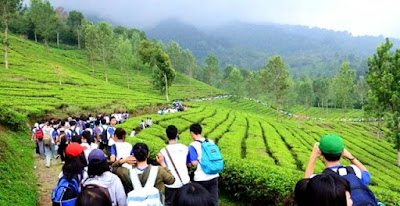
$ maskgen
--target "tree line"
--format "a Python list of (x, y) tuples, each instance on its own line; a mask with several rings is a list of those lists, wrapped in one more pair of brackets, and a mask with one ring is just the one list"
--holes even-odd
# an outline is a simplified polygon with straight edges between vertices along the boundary
[(95, 73), (95, 64), (101, 64), (105, 79), (108, 82), (108, 69), (110, 64), (119, 67), (121, 74), (125, 74), (128, 88), (131, 82), (130, 71), (134, 70), (147, 69), (151, 70), (154, 88), (165, 94), (168, 101), (168, 88), (174, 81), (177, 72), (190, 76), (213, 86), (227, 91), (233, 95), (232, 99), (237, 100), (241, 97), (245, 97), (267, 101), (276, 109), (278, 120), (280, 110), (289, 108), (293, 105), (302, 105), (306, 108), (315, 107), (328, 108), (341, 108), (345, 111), (354, 108), (364, 108), (370, 116), (378, 117), (380, 126), (380, 121), (384, 118), (390, 131), (388, 135), (396, 144), (399, 151), (399, 165), (400, 163), (400, 105), (400, 48), (394, 51), (393, 44), (388, 40), (378, 48), (376, 53), (368, 60), (368, 68), (366, 76), (356, 76), (356, 70), (352, 69), (349, 62), (343, 62), (336, 75), (331, 78), (323, 77), (311, 79), (307, 74), (293, 79), (282, 57), (278, 55), (269, 58), (266, 64), (256, 71), (227, 64), (222, 70), (218, 58), (213, 54), (209, 54), (203, 64), (199, 63), (190, 50), (184, 49), (175, 41), (170, 41), (167, 46), (159, 42), (149, 40), (144, 32), (137, 29), (130, 29), (120, 26), (113, 27), (108, 23), (103, 21), (96, 24), (84, 18), (83, 14), (78, 11), (72, 11), (68, 13), (62, 8), (54, 9), (48, 0), (31, 0), (29, 7), (23, 5), (21, 0), (1, 0), (2, 9), (0, 9), (4, 32), (3, 38), (5, 55), (5, 68), (9, 69), (8, 52), (8, 31), (46, 45), (48, 55), (50, 55), (49, 46), (59, 47), (72, 45), (79, 49), (84, 49), (93, 77)]

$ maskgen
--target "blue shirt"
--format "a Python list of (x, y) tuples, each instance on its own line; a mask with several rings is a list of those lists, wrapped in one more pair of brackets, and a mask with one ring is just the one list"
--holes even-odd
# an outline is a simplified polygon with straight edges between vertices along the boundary
[[(361, 172), (361, 178), (359, 177), (365, 185), (367, 185), (371, 182), (370, 181), (371, 176), (369, 172), (367, 171), (362, 170), (355, 166), (354, 167), (358, 168)], [(328, 168), (333, 170), (336, 169), (338, 169), (339, 167), (343, 167), (343, 165), (339, 165), (330, 167)]]
[(190, 147), (189, 145), (189, 152), (187, 158), (187, 163), (190, 163), (194, 161), (198, 161), (198, 154), (196, 149), (191, 145)]

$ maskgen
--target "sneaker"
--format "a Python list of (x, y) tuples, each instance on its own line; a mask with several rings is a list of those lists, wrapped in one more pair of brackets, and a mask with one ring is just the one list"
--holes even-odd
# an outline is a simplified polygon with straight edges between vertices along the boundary
[(50, 165), (46, 165), (46, 168), (50, 168)]
[(61, 161), (61, 164), (65, 164), (65, 162), (63, 161)]
[(61, 156), (59, 155), (58, 155), (54, 158), (57, 159)]

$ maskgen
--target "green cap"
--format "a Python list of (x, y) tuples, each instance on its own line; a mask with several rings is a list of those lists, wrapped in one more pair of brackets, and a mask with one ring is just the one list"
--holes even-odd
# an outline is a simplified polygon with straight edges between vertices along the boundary
[(319, 145), (319, 148), (322, 153), (329, 154), (340, 154), (343, 152), (344, 148), (344, 144), (342, 139), (340, 136), (336, 135), (328, 134), (330, 135), (325, 135), (321, 137)]

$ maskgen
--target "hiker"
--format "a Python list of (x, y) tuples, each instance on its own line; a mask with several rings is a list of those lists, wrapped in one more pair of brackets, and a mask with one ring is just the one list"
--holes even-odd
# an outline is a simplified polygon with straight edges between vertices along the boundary
[[(113, 173), (117, 174), (121, 180), (124, 186), (125, 191), (128, 195), (129, 200), (129, 194), (134, 188), (133, 184), (134, 179), (131, 179), (130, 174), (138, 176), (131, 176), (137, 178), (138, 177), (141, 185), (138, 185), (143, 187), (146, 183), (154, 181), (154, 185), (148, 185), (154, 187), (158, 190), (157, 194), (161, 197), (160, 193), (163, 194), (163, 189), (165, 184), (172, 184), (176, 181), (174, 177), (166, 166), (164, 162), (164, 158), (161, 154), (157, 155), (156, 160), (162, 166), (157, 166), (151, 165), (146, 162), (149, 157), (149, 150), (147, 145), (143, 143), (138, 143), (133, 146), (134, 156), (130, 156), (126, 158), (116, 161), (112, 166)], [(125, 162), (131, 165), (135, 165), (135, 167), (131, 166), (130, 170), (122, 166)], [(155, 179), (149, 179), (150, 173), (156, 174), (153, 178)], [(135, 191), (137, 189), (141, 189), (135, 187)]]
[(53, 126), (52, 139), (51, 148), (53, 159), (58, 159), (59, 155), (58, 154), (58, 146), (57, 141), (59, 134), (58, 132), (59, 122), (57, 119), (56, 122), (55, 120)]
[(82, 131), (77, 124), (77, 122), (72, 120), (72, 121), (69, 122), (70, 128), (66, 131), (66, 135), (69, 140), (69, 142), (76, 142), (80, 144), (81, 142), (81, 137)]
[(110, 124), (108, 128), (106, 129), (107, 137), (108, 145), (107, 143), (106, 150), (107, 151), (106, 153), (109, 158), (111, 154), (110, 152), (111, 146), (113, 146), (115, 143), (114, 138), (115, 130), (115, 126), (117, 122), (116, 118), (113, 116), (111, 116), (110, 120)]
[(59, 178), (66, 177), (69, 181), (73, 178), (77, 178), (79, 181), (77, 182), (83, 182), (87, 177), (87, 171), (85, 167), (87, 166), (87, 162), (84, 153), (85, 148), (83, 147), (79, 144), (75, 142), (69, 144), (68, 145), (65, 150), (65, 163), (62, 168), (62, 172), (59, 174)]
[[(323, 160), (325, 164), (326, 168), (323, 173), (326, 174), (332, 174), (339, 175), (349, 181), (351, 190), (351, 196), (354, 204), (364, 203), (368, 203), (372, 205), (377, 205), (375, 197), (368, 187), (370, 180), (371, 176), (366, 167), (351, 154), (348, 150), (344, 148), (344, 144), (342, 138), (337, 135), (325, 135), (321, 137), (321, 138), (319, 143), (315, 143), (304, 177), (308, 178), (312, 177), (314, 171), (315, 163), (318, 157), (322, 156)], [(353, 164), (347, 167), (343, 166), (340, 162), (341, 156), (347, 159)]]
[(95, 185), (88, 185), (83, 188), (76, 201), (75, 206), (90, 206), (94, 205), (107, 206), (112, 206), (110, 194), (109, 194), (108, 190), (102, 187)]
[(125, 206), (126, 204), (126, 197), (124, 188), (118, 176), (110, 172), (110, 168), (107, 162), (107, 157), (103, 151), (99, 149), (95, 149), (90, 152), (88, 159), (89, 163), (88, 170), (88, 178), (83, 184), (83, 186), (90, 185), (97, 185), (107, 189), (111, 198), (112, 205)]
[(45, 152), (43, 142), (43, 129), (45, 126), (44, 122), (43, 121), (39, 121), (39, 123), (38, 127), (35, 131), (35, 137), (38, 147), (39, 154), (42, 159), (45, 159)]
[(87, 164), (83, 151), (85, 149), (77, 143), (72, 143), (67, 146), (65, 151), (66, 155), (65, 163), (62, 168), (62, 172), (60, 172), (59, 176), (59, 180), (56, 187), (53, 190), (51, 197), (54, 205), (74, 205), (77, 199), (80, 192), (80, 186), (83, 181), (87, 178), (87, 174), (85, 168)]
[(89, 131), (91, 136), (93, 136), (93, 129), (89, 126), (91, 126), (90, 123), (85, 123), (85, 127), (84, 131)]
[(101, 125), (99, 129), (101, 130), (101, 134), (99, 140), (100, 138), (100, 146), (99, 148), (103, 150), (105, 150), (108, 146), (108, 141), (107, 134), (108, 124), (107, 126), (106, 121), (105, 119), (101, 119)]
[(86, 159), (87, 161), (88, 159), (88, 157), (91, 151), (98, 148), (98, 146), (99, 145), (95, 144), (94, 139), (90, 133), (90, 132), (86, 130), (82, 133), (81, 142), (83, 143), (79, 144), (87, 149), (84, 150), (84, 152)]
[(182, 144), (177, 142), (178, 132), (177, 128), (173, 125), (169, 125), (166, 130), (166, 134), (168, 138), (168, 145), (162, 149), (161, 149), (160, 153), (164, 156), (164, 161), (168, 168), (171, 172), (175, 179), (174, 183), (170, 185), (165, 185), (165, 206), (173, 205), (173, 202), (178, 191), (182, 186), (190, 182), (190, 178), (188, 174), (188, 170), (186, 164), (186, 160), (188, 153), (188, 147)]
[[(126, 139), (126, 131), (122, 128), (117, 128), (115, 131), (115, 143), (112, 147), (111, 145), (111, 151), (110, 162), (112, 163), (116, 161), (127, 157), (133, 155), (133, 148), (131, 144), (125, 141)], [(123, 166), (129, 166), (128, 164), (124, 164)]]
[(44, 124), (46, 125), (43, 129), (43, 144), (45, 152), (45, 157), (46, 167), (49, 168), (50, 166), (51, 159), (54, 157), (51, 149), (51, 145), (54, 144), (53, 133), (54, 129), (52, 123), (49, 121)]
[(100, 144), (101, 140), (101, 136), (103, 129), (100, 125), (100, 120), (96, 120), (94, 123), (93, 136), (96, 142), (96, 143)]
[(295, 206), (306, 206), (307, 204), (308, 198), (306, 194), (306, 192), (309, 180), (311, 179), (309, 178), (305, 179), (303, 179), (297, 182), (295, 187), (294, 198)]
[(65, 130), (62, 126), (58, 131), (59, 134), (56, 141), (58, 145), (58, 152), (57, 150), (59, 157), (60, 155), (61, 163), (64, 164), (65, 162), (65, 150), (68, 144), (65, 132)]
[(135, 128), (133, 128), (130, 134), (130, 137), (135, 137), (136, 136), (136, 132)]
[(150, 127), (152, 124), (152, 119), (150, 117), (148, 118), (146, 123), (147, 127)]
[(142, 120), (139, 126), (141, 128), (139, 129), (143, 129), (142, 130), (146, 128), (146, 122), (145, 124), (144, 120)]
[(173, 205), (176, 206), (213, 206), (214, 204), (211, 198), (210, 199), (210, 194), (204, 187), (197, 183), (193, 182), (192, 182), (185, 185), (181, 188), (177, 194), (177, 196), (174, 201)]
[[(203, 144), (209, 143), (214, 144), (212, 141), (202, 137), (202, 128), (199, 124), (195, 123), (190, 126), (190, 135), (194, 142), (190, 143), (188, 156), (187, 157), (187, 161), (188, 167), (193, 167), (198, 166), (194, 174), (194, 181), (198, 183), (204, 187), (210, 194), (212, 199), (215, 206), (218, 206), (218, 180), (219, 174), (214, 172), (204, 171), (202, 163), (205, 163), (206, 159), (202, 159), (203, 155)], [(220, 155), (218, 148), (218, 153), (212, 155)], [(203, 157), (209, 157), (209, 154), (208, 154)], [(199, 163), (200, 160), (202, 164)], [(221, 159), (222, 162), (222, 156)], [(222, 165), (223, 168), (223, 162)]]
[[(353, 202), (350, 195), (350, 186), (348, 181), (338, 175), (332, 174), (319, 174), (309, 180), (306, 187), (305, 194), (306, 198), (305, 199), (306, 204), (304, 206), (352, 206)], [(299, 206), (303, 206), (303, 205), (299, 204)]]

